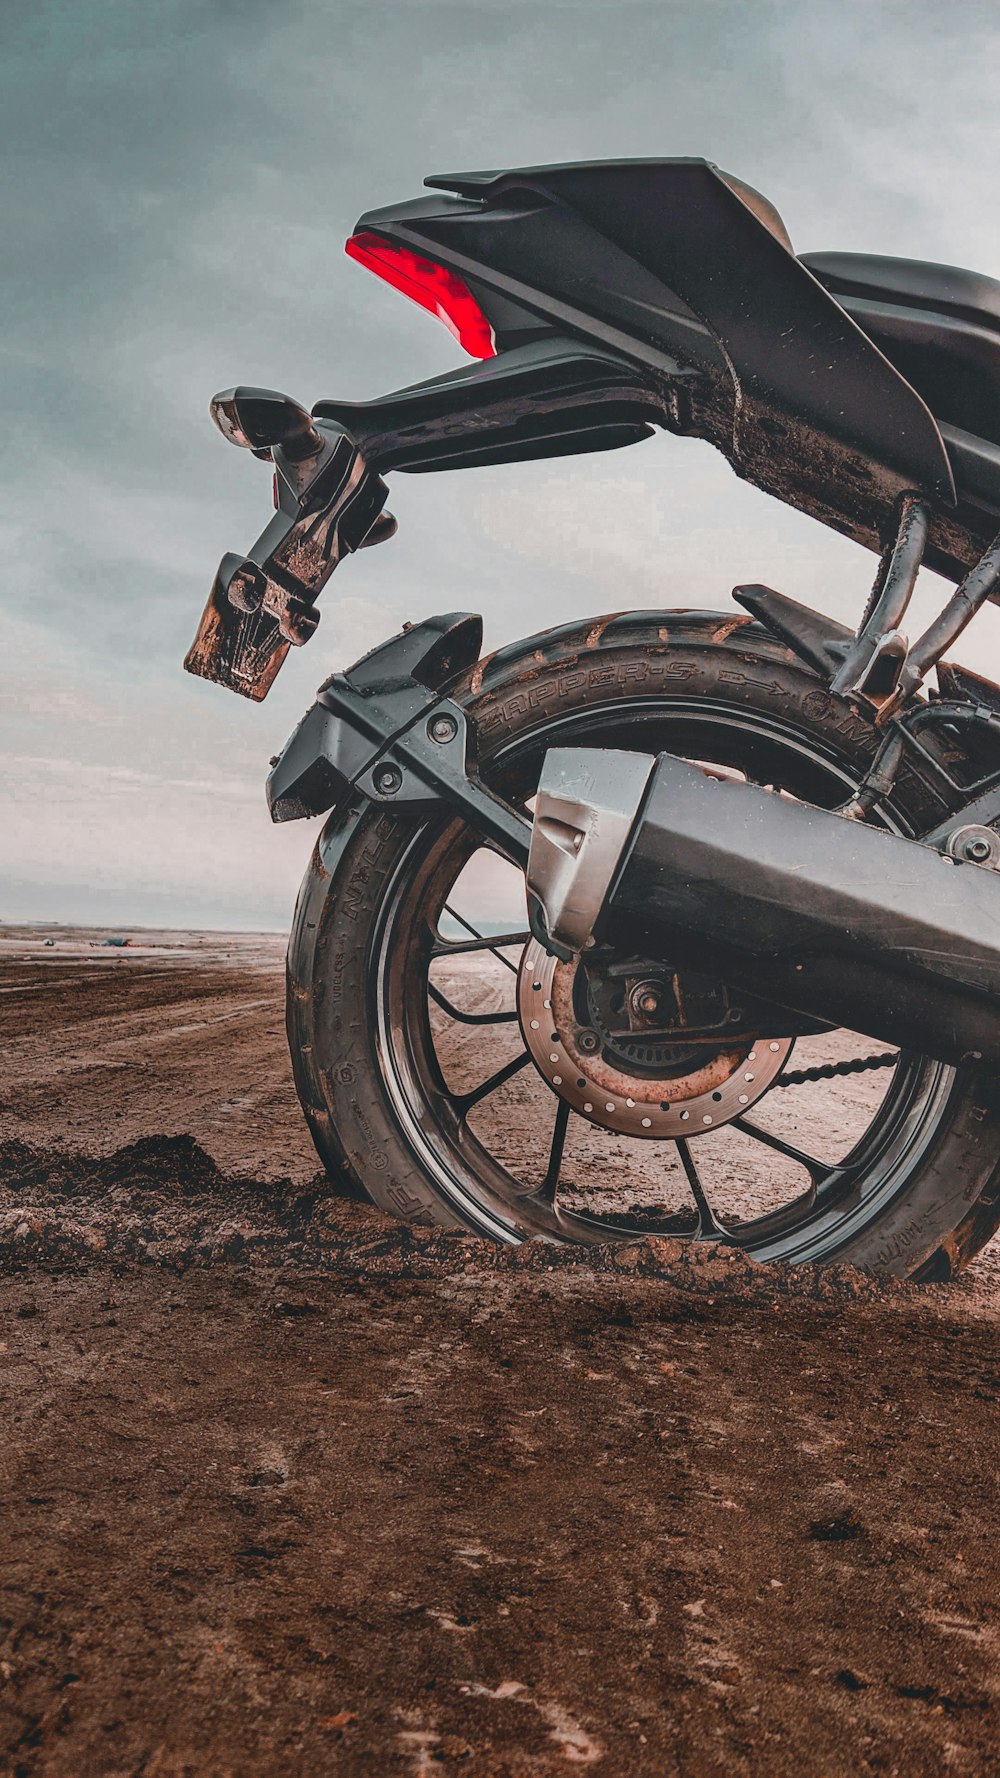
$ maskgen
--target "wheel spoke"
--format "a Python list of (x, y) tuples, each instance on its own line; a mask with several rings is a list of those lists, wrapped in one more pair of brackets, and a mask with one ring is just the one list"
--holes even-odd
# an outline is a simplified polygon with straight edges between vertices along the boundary
[(479, 1086), (466, 1094), (453, 1096), (453, 1104), (463, 1119), (473, 1107), (495, 1091), (524, 1067), (531, 1060), (526, 1050), (498, 1070)]
[(523, 946), (532, 936), (528, 930), (503, 934), (491, 937), (483, 935), (452, 907), (446, 903), (443, 911), (451, 916), (470, 936), (469, 941), (452, 941), (437, 939), (432, 948), (432, 958), (486, 950), (491, 952), (513, 973), (517, 974), (517, 966), (501, 953), (498, 947), (519, 944)]
[(456, 1008), (441, 991), (428, 981), (427, 985), (429, 996), (451, 1019), (464, 1024), (475, 1026), (514, 1022), (519, 1018), (516, 1010), (487, 1013), (469, 1013)]
[[(442, 957), (493, 950), (497, 947), (520, 945), (526, 944), (532, 935), (528, 930), (466, 940), (436, 940), (432, 948), (432, 960)], [(509, 963), (508, 959), (501, 956), (500, 960), (516, 970), (516, 966)]]
[(704, 1238), (711, 1237), (719, 1239), (726, 1239), (726, 1231), (716, 1218), (706, 1195), (687, 1140), (683, 1138), (676, 1138), (675, 1145), (678, 1153), (694, 1198), (698, 1214), (698, 1225), (697, 1236)]
[(738, 1129), (757, 1141), (801, 1165), (808, 1173), (814, 1188), (834, 1170), (833, 1166), (808, 1155), (782, 1139), (748, 1121), (745, 1117), (741, 1116), (731, 1120), (731, 1127)]
[(555, 1117), (545, 1178), (539, 1190), (539, 1195), (550, 1204), (554, 1202), (557, 1192), (566, 1134), (571, 1109), (567, 1101), (559, 1100)]

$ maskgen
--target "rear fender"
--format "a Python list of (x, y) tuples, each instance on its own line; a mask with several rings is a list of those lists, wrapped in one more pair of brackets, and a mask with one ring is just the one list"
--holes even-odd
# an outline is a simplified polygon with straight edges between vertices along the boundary
[[(365, 655), (345, 675), (334, 675), (319, 688), (316, 702), (304, 716), (273, 763), (267, 783), (267, 799), (275, 823), (322, 814), (349, 798), (356, 781), (372, 766), (391, 737), (432, 706), (451, 681), (478, 661), (482, 642), (482, 619), (472, 613), (454, 613), (431, 618), (404, 630)], [(337, 719), (337, 696), (351, 696), (356, 708), (354, 723)]]
[(376, 804), (411, 810), (437, 805), (454, 809), (513, 862), (525, 863), (531, 830), (530, 818), (493, 795), (479, 779), (475, 728), (461, 704), (448, 697), (449, 685), (477, 662), (482, 638), (482, 619), (471, 614), (449, 614), (408, 629), (368, 655), (347, 673), (328, 680), (275, 763), (266, 786), (272, 819), (278, 822), (315, 815), (347, 805), (359, 794)]

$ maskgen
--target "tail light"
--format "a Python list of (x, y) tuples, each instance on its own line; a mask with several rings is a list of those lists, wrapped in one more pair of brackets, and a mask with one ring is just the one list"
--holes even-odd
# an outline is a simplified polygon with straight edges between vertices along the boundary
[(468, 287), (457, 275), (432, 261), (368, 231), (362, 231), (349, 238), (345, 248), (347, 254), (440, 319), (470, 356), (483, 359), (496, 355), (496, 343), (491, 325)]

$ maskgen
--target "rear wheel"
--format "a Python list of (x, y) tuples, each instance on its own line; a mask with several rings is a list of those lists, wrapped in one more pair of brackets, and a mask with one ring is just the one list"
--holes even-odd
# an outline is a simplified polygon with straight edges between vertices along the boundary
[[(1000, 1222), (1000, 1106), (984, 1078), (838, 1030), (790, 1038), (786, 1020), (741, 1008), (724, 983), (684, 974), (683, 959), (609, 957), (556, 967), (529, 938), (522, 877), (456, 818), (416, 819), (360, 806), (330, 819), (301, 891), (289, 952), (289, 1034), (297, 1084), (323, 1162), (384, 1208), (414, 1221), (458, 1224), (508, 1242), (533, 1236), (594, 1243), (645, 1232), (732, 1241), (759, 1259), (845, 1260), (896, 1273), (948, 1277), (969, 1260)], [(496, 655), (452, 690), (477, 721), (483, 778), (507, 798), (530, 802), (547, 747), (560, 744), (670, 751), (820, 806), (837, 807), (851, 795), (873, 755), (872, 729), (750, 621), (695, 613), (643, 614), (545, 634)], [(691, 1047), (663, 1037), (664, 1009), (689, 999), (720, 1036)], [(920, 830), (935, 815), (912, 780), (885, 818), (902, 833)]]

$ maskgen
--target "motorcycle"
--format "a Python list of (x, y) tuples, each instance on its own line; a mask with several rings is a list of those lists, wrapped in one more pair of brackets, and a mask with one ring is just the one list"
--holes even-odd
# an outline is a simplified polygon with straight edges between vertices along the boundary
[[(628, 611), (546, 630), (482, 658), (482, 619), (465, 611), (427, 618), (328, 679), (271, 769), (267, 796), (274, 821), (327, 816), (299, 897), (288, 949), (287, 1026), (297, 1089), (320, 1156), (329, 1172), (401, 1219), (461, 1226), (507, 1243), (532, 1237), (597, 1244), (647, 1234), (731, 1242), (758, 1260), (842, 1261), (925, 1280), (954, 1276), (1000, 1225), (1000, 688), (944, 657), (976, 612), (1000, 592), (1000, 284), (961, 269), (841, 252), (796, 257), (778, 212), (752, 188), (699, 159), (547, 166), (431, 178), (420, 198), (363, 215), (346, 247), (351, 257), (443, 321), (472, 360), (466, 367), (368, 402), (319, 401), (312, 410), (277, 392), (241, 386), (211, 403), (223, 436), (273, 465), (276, 513), (249, 553), (223, 558), (186, 668), (253, 699), (263, 699), (290, 649), (315, 633), (318, 595), (343, 556), (392, 537), (385, 478), (634, 446), (658, 428), (711, 441), (742, 478), (874, 551), (879, 569), (856, 632), (761, 584), (736, 587), (737, 612)], [(921, 564), (956, 584), (935, 622), (913, 642), (901, 628)]]

